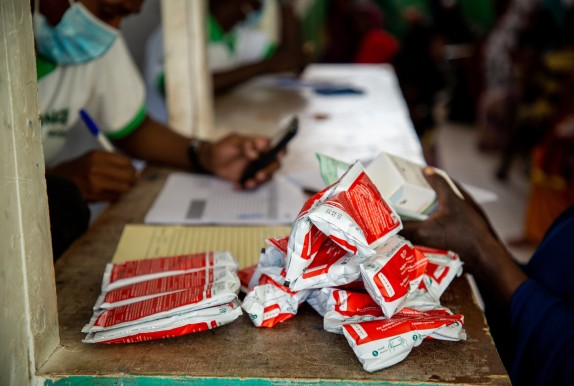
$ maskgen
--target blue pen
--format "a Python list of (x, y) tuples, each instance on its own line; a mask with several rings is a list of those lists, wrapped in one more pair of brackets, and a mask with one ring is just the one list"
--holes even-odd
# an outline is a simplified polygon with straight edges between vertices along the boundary
[(111, 152), (115, 152), (116, 150), (115, 148), (105, 135), (101, 131), (94, 121), (87, 112), (86, 110), (80, 108), (79, 114), (85, 124), (89, 130), (96, 138), (102, 147), (107, 151)]

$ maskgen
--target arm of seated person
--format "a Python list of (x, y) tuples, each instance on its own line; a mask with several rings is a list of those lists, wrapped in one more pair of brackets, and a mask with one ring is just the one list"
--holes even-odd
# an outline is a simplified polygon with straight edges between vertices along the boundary
[(276, 52), (271, 56), (260, 61), (244, 65), (234, 69), (218, 72), (213, 74), (213, 88), (216, 95), (221, 94), (249, 79), (259, 75), (274, 73), (291, 72), (298, 74), (302, 72), (305, 67), (310, 61), (310, 57), (305, 51), (301, 38), (299, 22), (290, 4), (281, 4), (281, 43)]
[(488, 221), (476, 203), (465, 193), (465, 200), (459, 198), (452, 190), (446, 181), (431, 168), (424, 168), (424, 174), (429, 184), (436, 190), (438, 201), (438, 208), (426, 221), (418, 222), (405, 222), (402, 234), (413, 243), (451, 250), (459, 254), (465, 265), (465, 269), (475, 276), (481, 287), (486, 288), (505, 306), (509, 304), (515, 291), (527, 278), (493, 230)]
[(115, 142), (127, 153), (137, 158), (159, 164), (210, 173), (235, 183), (236, 187), (250, 189), (254, 188), (270, 179), (279, 166), (278, 160), (258, 172), (254, 177), (240, 187), (239, 181), (244, 170), (249, 163), (257, 158), (270, 147), (269, 138), (261, 136), (248, 136), (236, 134), (230, 134), (215, 142), (206, 142), (198, 149), (197, 160), (199, 165), (192, 164), (188, 155), (190, 140), (147, 116), (141, 126), (128, 136)]

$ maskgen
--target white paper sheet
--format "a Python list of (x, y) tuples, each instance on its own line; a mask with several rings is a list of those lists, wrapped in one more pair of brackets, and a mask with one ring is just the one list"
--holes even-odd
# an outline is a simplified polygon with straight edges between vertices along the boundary
[(494, 192), (475, 186), (463, 183), (461, 183), (462, 186), (477, 203), (482, 205), (487, 203), (496, 202), (498, 199), (498, 195)]
[(253, 191), (240, 191), (234, 190), (232, 183), (212, 176), (207, 176), (184, 173), (173, 173), (168, 178), (163, 188), (145, 217), (145, 222), (155, 224), (196, 224), (261, 225), (291, 224), (307, 199), (300, 188), (285, 178), (277, 175), (273, 180)]

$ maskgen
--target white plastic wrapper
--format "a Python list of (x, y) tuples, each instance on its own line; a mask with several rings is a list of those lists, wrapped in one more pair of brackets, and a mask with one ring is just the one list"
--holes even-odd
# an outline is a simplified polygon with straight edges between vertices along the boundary
[(102, 291), (109, 291), (124, 286), (152, 279), (202, 270), (212, 267), (226, 267), (231, 271), (236, 272), (238, 268), (237, 260), (228, 252), (219, 251), (211, 252), (156, 258), (141, 260), (128, 261), (120, 264), (107, 264), (104, 274), (102, 285)]
[[(280, 250), (271, 242), (269, 247), (262, 249), (258, 264), (240, 271), (239, 275), (244, 286), (243, 291), (247, 293), (256, 286), (259, 285), (262, 275), (267, 275), (280, 284), (284, 283), (285, 269), (285, 253)], [(285, 237), (285, 249), (287, 240)]]
[[(463, 329), (463, 315), (452, 315), (448, 312), (443, 310), (431, 311), (425, 313), (409, 309), (404, 309), (392, 318), (352, 324), (343, 324), (343, 332), (354, 352), (366, 371), (371, 372), (389, 367), (405, 359), (414, 347), (419, 346), (424, 339), (431, 336), (435, 339), (439, 339), (444, 336), (451, 340), (467, 339)], [(444, 332), (437, 334), (437, 329)]]
[(288, 288), (277, 283), (270, 279), (266, 284), (259, 285), (246, 295), (242, 305), (243, 310), (247, 313), (256, 327), (272, 327), (277, 324), (292, 318), (296, 315), (300, 304), (306, 300), (311, 291), (307, 290), (298, 292), (291, 292)]
[(301, 210), (297, 218), (293, 223), (288, 241), (288, 245), (286, 259), (286, 280), (288, 284), (293, 281), (302, 274), (312, 261), (325, 237), (311, 222), (308, 217), (308, 212), (318, 205), (328, 197), (332, 191), (332, 187), (329, 187), (316, 194), (307, 201)]
[(228, 282), (230, 290), (238, 293), (240, 284), (237, 275), (224, 267), (215, 268), (209, 267), (204, 270), (191, 272), (185, 274), (168, 276), (149, 280), (118, 288), (101, 294), (96, 303), (93, 309), (109, 309), (153, 298), (155, 297), (199, 287), (204, 291), (207, 290), (212, 283), (221, 282)]
[(221, 326), (232, 322), (242, 315), (242, 311), (238, 299), (230, 303), (204, 309), (176, 314), (168, 317), (153, 320), (134, 325), (116, 328), (98, 332), (91, 332), (82, 341), (85, 343), (105, 343), (109, 344), (120, 343), (131, 343), (140, 342), (164, 338), (170, 338), (203, 331)]
[(371, 297), (368, 293), (363, 293), (337, 289), (329, 288), (323, 288), (318, 298), (326, 302), (324, 317), (324, 329), (330, 332), (339, 334), (343, 333), (342, 325), (370, 321), (380, 318), (385, 318), (381, 308)]
[(123, 306), (101, 311), (96, 311), (90, 321), (82, 330), (83, 333), (92, 332), (132, 325), (185, 312), (192, 311), (228, 303), (237, 299), (236, 288), (235, 283), (221, 282), (210, 284), (206, 288), (197, 287), (186, 290), (160, 296)]
[(386, 243), (378, 248), (376, 254), (366, 263), (361, 265), (361, 273), (366, 289), (376, 303), (380, 305), (385, 316), (390, 318), (403, 307), (409, 293), (414, 292), (419, 286), (428, 261), (422, 253), (414, 250), (409, 242), (400, 236), (395, 236)]
[(310, 290), (310, 292), (306, 300), (306, 301), (322, 318), (325, 315), (326, 299), (324, 300), (320, 299), (321, 293), (322, 295), (322, 290), (316, 289), (312, 290)]
[(274, 247), (280, 252), (284, 255), (283, 256), (284, 260), (287, 253), (289, 236), (285, 236), (283, 237), (278, 237), (270, 238), (266, 240), (267, 244)]
[(443, 250), (415, 245), (415, 249), (423, 253), (429, 262), (426, 270), (423, 276), (421, 285), (438, 301), (446, 289), (455, 277), (461, 276), (463, 272), (463, 264), (458, 255), (451, 251)]
[(381, 195), (366, 173), (360, 163), (356, 161), (334, 186), (333, 192), (328, 198), (315, 207), (309, 210), (309, 219), (319, 230), (344, 249), (353, 254), (357, 254), (362, 257), (368, 257), (374, 254), (374, 249), (399, 232), (403, 228), (399, 217)]
[(294, 291), (300, 291), (306, 289), (332, 287), (347, 284), (360, 278), (360, 269), (359, 264), (365, 261), (359, 257), (350, 254), (329, 238), (325, 238), (313, 260), (303, 273), (290, 285), (290, 289)]

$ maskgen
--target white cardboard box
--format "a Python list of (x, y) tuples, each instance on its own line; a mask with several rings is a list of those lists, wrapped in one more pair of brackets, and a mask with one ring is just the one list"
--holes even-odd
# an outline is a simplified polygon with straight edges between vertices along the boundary
[(384, 198), (388, 200), (401, 217), (424, 220), (436, 207), (436, 194), (422, 174), (422, 170), (425, 166), (388, 153), (380, 153), (369, 165), (365, 170)]

